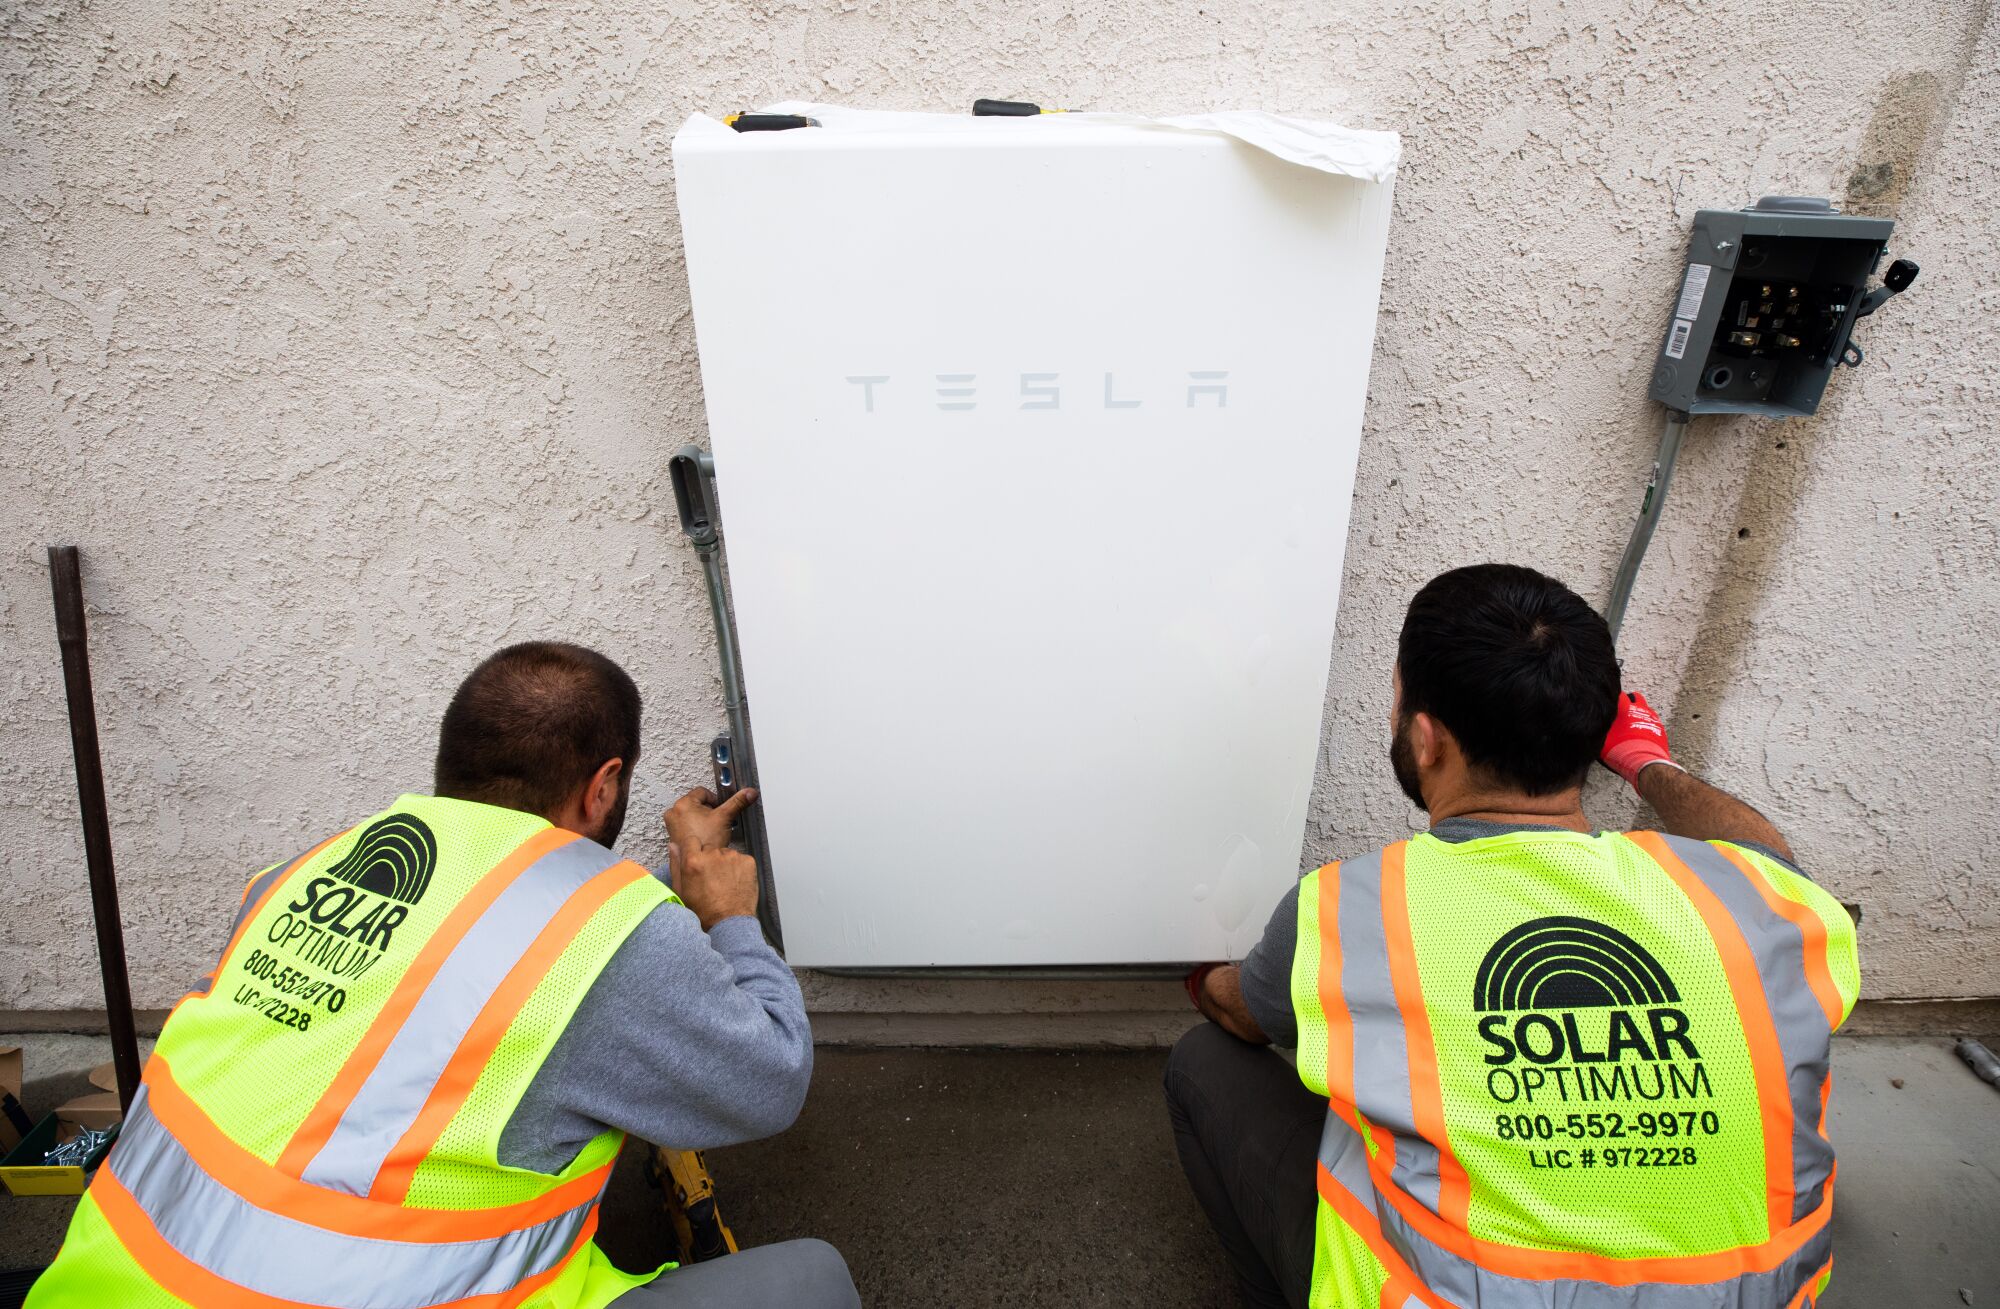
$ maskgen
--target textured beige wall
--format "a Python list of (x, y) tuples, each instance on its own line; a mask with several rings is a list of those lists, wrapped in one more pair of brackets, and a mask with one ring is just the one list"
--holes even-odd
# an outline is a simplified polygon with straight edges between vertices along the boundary
[[(2000, 670), (1996, 464), (2000, 51), (1985, 2), (1666, 5), (1636, 0), (1295, 4), (833, 2), (807, 5), (67, 3), (21, 0), (6, 7), (0, 169), (0, 631), (0, 1009), (98, 1005), (42, 543), (82, 543), (136, 998), (161, 1006), (207, 965), (246, 874), (426, 780), (434, 721), (458, 676), (497, 643), (549, 635), (596, 643), (632, 667), (651, 697), (633, 849), (661, 854), (648, 814), (703, 773), (701, 744), (721, 720), (698, 572), (672, 525), (664, 457), (703, 427), (667, 142), (684, 115), (795, 96), (946, 110), (986, 93), (1147, 112), (1254, 106), (1400, 129), (1406, 142), (1309, 851), (1322, 859), (1397, 836), (1410, 820), (1382, 761), (1387, 661), (1408, 591), (1441, 567), (1494, 556), (1542, 565), (1601, 595), (1633, 512), (1658, 420), (1642, 393), (1691, 212), (1772, 192), (1829, 194), (1900, 219), (1898, 247), (1926, 264), (1918, 289), (1861, 331), (1870, 356), (1813, 422), (1698, 425), (1628, 628), (1628, 675), (1667, 706), (1686, 755), (1778, 817), (1819, 877), (1866, 908), (1867, 991), (1878, 997), (2000, 993), (2000, 757), (1990, 722)], [(952, 1008), (936, 991), (830, 982), (815, 991), (831, 1009)], [(1042, 1004), (960, 988), (965, 1006)], [(1607, 787), (1602, 818), (1630, 816)]]

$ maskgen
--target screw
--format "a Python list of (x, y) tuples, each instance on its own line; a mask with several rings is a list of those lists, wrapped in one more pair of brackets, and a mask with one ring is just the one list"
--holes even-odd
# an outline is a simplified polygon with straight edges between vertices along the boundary
[(64, 1142), (45, 1153), (44, 1164), (51, 1166), (83, 1166), (110, 1137), (111, 1131), (82, 1128), (76, 1137)]

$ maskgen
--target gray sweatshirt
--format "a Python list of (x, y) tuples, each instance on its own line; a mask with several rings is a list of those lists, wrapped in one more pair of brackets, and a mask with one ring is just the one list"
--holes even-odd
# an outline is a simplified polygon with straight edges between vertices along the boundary
[(560, 1172), (587, 1142), (609, 1126), (670, 1149), (710, 1148), (769, 1136), (790, 1127), (803, 1105), (813, 1065), (813, 1046), (799, 986), (790, 969), (765, 941), (755, 918), (729, 917), (704, 934), (694, 913), (679, 904), (661, 904), (632, 932), (598, 976), (502, 1132), (497, 1153), (501, 1164), (546, 1173)]

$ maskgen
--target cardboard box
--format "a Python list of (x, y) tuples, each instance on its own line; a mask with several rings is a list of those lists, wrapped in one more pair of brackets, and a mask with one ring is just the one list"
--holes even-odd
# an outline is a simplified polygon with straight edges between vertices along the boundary
[[(91, 1070), (88, 1081), (99, 1090), (73, 1099), (33, 1124), (25, 1134), (4, 1114), (0, 1114), (0, 1185), (16, 1196), (82, 1194), (92, 1172), (110, 1150), (109, 1140), (81, 1165), (49, 1165), (44, 1161), (50, 1148), (75, 1137), (81, 1129), (103, 1130), (117, 1127), (122, 1117), (116, 1092), (115, 1067), (109, 1062)], [(0, 1091), (19, 1101), (24, 1075), (22, 1050), (18, 1047), (0, 1047)]]
[(88, 1079), (93, 1086), (99, 1088), (96, 1092), (73, 1098), (57, 1108), (56, 1116), (64, 1125), (102, 1130), (122, 1120), (122, 1108), (119, 1101), (114, 1063), (107, 1062), (92, 1069)]

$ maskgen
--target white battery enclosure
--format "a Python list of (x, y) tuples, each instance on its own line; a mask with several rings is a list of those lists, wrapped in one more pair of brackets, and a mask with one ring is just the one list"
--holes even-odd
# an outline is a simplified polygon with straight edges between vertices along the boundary
[(1298, 874), (1316, 761), (1389, 219), (1397, 138), (1248, 114), (1159, 121), (1099, 115), (983, 118), (778, 106), (818, 117), (821, 127), (740, 134), (698, 115), (674, 139), (677, 187), (736, 622), (787, 958), (796, 966), (1067, 965), (1239, 959)]

